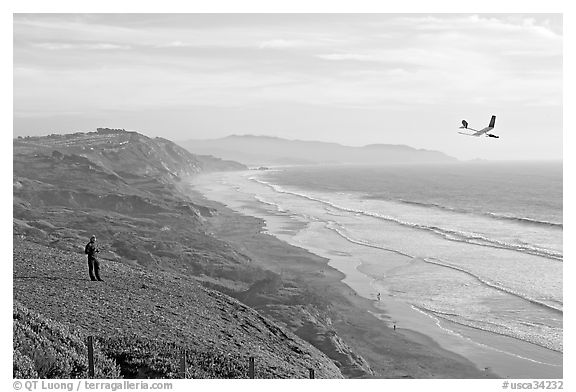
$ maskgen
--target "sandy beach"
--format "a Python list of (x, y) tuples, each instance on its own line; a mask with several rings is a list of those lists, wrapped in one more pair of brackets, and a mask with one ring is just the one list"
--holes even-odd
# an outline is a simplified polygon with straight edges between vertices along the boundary
[[(231, 243), (257, 263), (273, 271), (280, 272), (282, 276), (298, 281), (300, 285), (329, 306), (338, 317), (332, 320), (334, 329), (358, 354), (368, 361), (376, 378), (494, 378), (498, 376), (489, 370), (480, 369), (464, 357), (441, 347), (436, 341), (419, 331), (408, 327), (408, 323), (399, 323), (395, 330), (384, 299), (379, 303), (360, 290), (355, 290), (363, 279), (354, 267), (346, 275), (333, 266), (329, 258), (322, 257), (301, 247), (292, 245), (276, 237), (266, 233), (266, 222), (262, 219), (236, 212), (220, 203), (209, 200), (196, 191), (192, 191), (191, 196), (204, 204), (218, 210), (218, 214), (209, 219), (208, 223), (215, 237), (223, 239)], [(296, 222), (284, 224), (284, 232), (288, 235), (293, 234), (300, 225)], [(353, 281), (358, 278), (358, 285)]]
[[(274, 212), (255, 201), (230, 202), (230, 209), (195, 192), (195, 196), (219, 210), (219, 215), (210, 221), (214, 235), (237, 245), (254, 260), (270, 269), (292, 275), (337, 309), (342, 318), (334, 321), (334, 327), (343, 338), (369, 362), (379, 377), (415, 377), (466, 378), (497, 377), (524, 378), (529, 376), (540, 378), (562, 378), (562, 354), (505, 336), (490, 334), (444, 320), (440, 321), (396, 298), (381, 278), (391, 274), (397, 268), (405, 263), (416, 262), (396, 253), (378, 251), (378, 263), (374, 262), (375, 256), (363, 247), (343, 246), (337, 234), (322, 236), (322, 247), (317, 246), (316, 230), (311, 229), (303, 230), (305, 224), (281, 211)], [(209, 195), (206, 185), (214, 180), (207, 176), (194, 181), (194, 190)], [(474, 336), (474, 340), (462, 337), (464, 329), (467, 336)]]

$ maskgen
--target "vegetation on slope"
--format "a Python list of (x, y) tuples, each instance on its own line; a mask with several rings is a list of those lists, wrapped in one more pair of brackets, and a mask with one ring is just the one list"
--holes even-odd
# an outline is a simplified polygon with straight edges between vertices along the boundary
[[(197, 364), (190, 375), (222, 377), (242, 377), (249, 356), (254, 356), (260, 365), (260, 377), (306, 377), (308, 367), (314, 367), (318, 377), (342, 377), (337, 367), (319, 351), (238, 301), (211, 290), (204, 289), (196, 278), (206, 281), (212, 277), (235, 284), (248, 285), (268, 275), (266, 271), (252, 264), (250, 259), (206, 232), (202, 221), (215, 211), (190, 201), (180, 189), (181, 177), (202, 171), (245, 168), (239, 164), (194, 155), (164, 139), (151, 139), (134, 132), (101, 129), (97, 132), (14, 139), (14, 298), (30, 309), (56, 321), (67, 323), (95, 336), (127, 376), (134, 373), (165, 377), (173, 377), (176, 362), (172, 354), (155, 355), (166, 345), (175, 345), (192, 353), (191, 362)], [(101, 245), (102, 275), (106, 283), (99, 286), (88, 280), (83, 248), (90, 234), (96, 234)], [(223, 363), (220, 371), (211, 364), (203, 370), (202, 364)]]
[[(183, 352), (186, 357), (185, 378), (249, 378), (248, 358), (232, 353), (225, 353), (221, 351), (203, 351), (194, 346), (159, 340), (145, 339), (134, 334), (109, 337), (95, 336), (94, 343), (95, 378), (183, 378), (180, 367)], [(28, 309), (19, 302), (15, 302), (13, 308), (14, 349), (13, 354), (13, 378), (88, 378), (88, 349), (86, 344), (88, 333), (72, 326), (54, 321)], [(273, 376), (264, 365), (258, 364), (255, 368), (255, 376), (260, 379)]]
[[(35, 312), (30, 311), (20, 303), (16, 301), (13, 307), (13, 374), (14, 378), (88, 378), (88, 350), (86, 344), (86, 337), (79, 330), (67, 325), (47, 319)], [(95, 377), (100, 378), (120, 378), (120, 370), (115, 361), (105, 354), (97, 344), (94, 351), (95, 367)]]
[[(118, 262), (104, 261), (102, 271), (103, 282), (92, 282), (87, 277), (85, 255), (30, 242), (16, 237), (14, 241), (14, 300), (49, 319), (72, 325), (82, 331), (83, 336), (90, 334), (97, 338), (102, 351), (119, 364), (125, 377), (175, 377), (178, 361), (177, 353), (184, 349), (190, 352), (190, 375), (198, 377), (244, 377), (249, 356), (255, 357), (259, 377), (274, 378), (306, 378), (308, 368), (314, 368), (318, 377), (339, 378), (341, 374), (336, 366), (320, 352), (287, 330), (278, 326), (249, 307), (221, 293), (204, 288), (196, 279), (179, 274), (126, 265)], [(67, 341), (57, 341), (63, 346), (68, 346)], [(15, 335), (15, 345), (19, 338)]]

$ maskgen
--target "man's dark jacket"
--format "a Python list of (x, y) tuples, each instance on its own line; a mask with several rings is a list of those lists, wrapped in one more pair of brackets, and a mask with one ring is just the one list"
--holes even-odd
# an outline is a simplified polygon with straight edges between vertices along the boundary
[(90, 242), (86, 245), (85, 250), (85, 252), (88, 256), (90, 258), (96, 258), (96, 253), (100, 252), (95, 242)]

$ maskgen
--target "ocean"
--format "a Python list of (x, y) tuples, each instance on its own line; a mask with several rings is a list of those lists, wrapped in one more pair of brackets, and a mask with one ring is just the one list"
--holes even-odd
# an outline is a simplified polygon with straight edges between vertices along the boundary
[[(563, 348), (562, 239), (563, 230), (562, 203), (562, 163), (483, 163), (431, 165), (355, 166), (349, 165), (276, 168), (269, 170), (219, 174), (197, 184), (205, 195), (243, 213), (264, 218), (268, 233), (330, 259), (332, 266), (347, 274), (350, 286), (360, 294), (383, 304), (401, 304), (430, 319), (438, 329), (471, 345), (545, 367), (560, 367)], [(469, 347), (460, 351), (467, 353), (476, 349)], [(514, 376), (522, 376), (516, 367)]]

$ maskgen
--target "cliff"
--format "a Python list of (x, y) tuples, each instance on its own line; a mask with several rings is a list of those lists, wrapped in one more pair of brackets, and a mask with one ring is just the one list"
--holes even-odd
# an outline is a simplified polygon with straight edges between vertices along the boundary
[[(97, 132), (14, 139), (13, 171), (14, 299), (25, 313), (30, 312), (73, 331), (74, 341), (89, 334), (94, 335), (102, 346), (102, 354), (122, 368), (122, 377), (146, 374), (155, 377), (173, 377), (178, 357), (165, 358), (156, 351), (171, 345), (188, 349), (193, 355), (191, 362), (220, 364), (222, 370), (191, 373), (200, 377), (247, 377), (247, 357), (255, 356), (258, 377), (291, 378), (308, 377), (308, 368), (315, 368), (317, 377), (343, 377), (336, 365), (320, 351), (275, 322), (233, 298), (202, 286), (211, 277), (248, 286), (267, 273), (225, 242), (208, 234), (203, 222), (214, 210), (190, 200), (180, 186), (183, 178), (205, 171), (245, 169), (243, 165), (214, 158), (195, 156), (166, 139), (152, 139), (138, 133), (121, 130), (101, 129)], [(15, 358), (26, 366), (35, 365), (37, 371), (52, 360), (54, 351), (72, 340), (54, 340), (51, 346), (42, 345), (39, 356), (17, 349), (24, 335), (15, 335)], [(96, 234), (101, 247), (102, 283), (89, 281), (83, 248), (91, 234)], [(26, 335), (31, 342), (45, 341), (32, 333)], [(156, 366), (159, 355), (167, 361), (165, 365)]]

